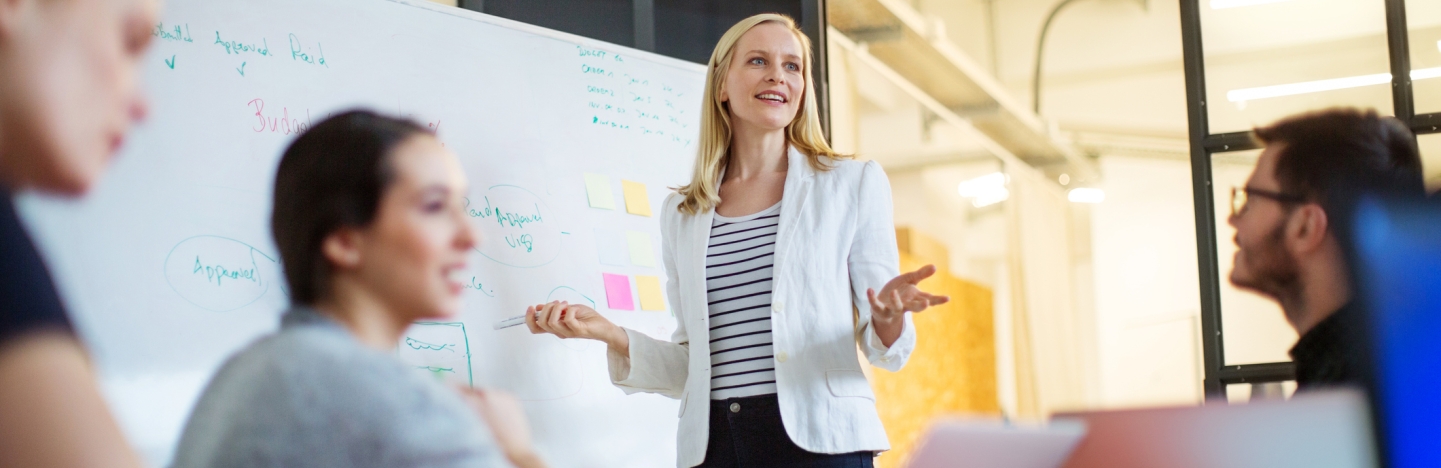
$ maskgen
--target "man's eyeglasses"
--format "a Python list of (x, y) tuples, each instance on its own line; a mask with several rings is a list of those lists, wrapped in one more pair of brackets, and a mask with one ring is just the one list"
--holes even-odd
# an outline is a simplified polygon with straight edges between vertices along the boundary
[(1254, 197), (1267, 198), (1285, 204), (1290, 204), (1303, 203), (1308, 200), (1303, 196), (1246, 187), (1233, 187), (1231, 190), (1231, 216), (1238, 216), (1244, 211), (1248, 203), (1250, 197)]

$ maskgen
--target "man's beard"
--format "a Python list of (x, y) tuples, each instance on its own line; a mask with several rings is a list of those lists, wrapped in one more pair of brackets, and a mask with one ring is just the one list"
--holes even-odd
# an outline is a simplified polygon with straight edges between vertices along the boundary
[(1281, 302), (1283, 306), (1300, 294), (1299, 269), (1296, 259), (1285, 247), (1283, 242), (1285, 223), (1279, 223), (1263, 240), (1256, 248), (1246, 249), (1244, 258), (1252, 277), (1232, 282), (1238, 287), (1254, 290)]

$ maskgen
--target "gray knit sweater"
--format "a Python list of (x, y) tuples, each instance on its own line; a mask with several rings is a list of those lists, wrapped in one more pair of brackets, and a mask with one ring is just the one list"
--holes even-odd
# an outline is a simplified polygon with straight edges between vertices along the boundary
[(174, 467), (509, 467), (485, 425), (455, 391), (417, 374), (390, 354), (365, 347), (337, 323), (309, 308), (297, 307), (285, 313), (279, 333), (261, 339), (230, 359), (210, 382), (188, 420), (174, 460)]

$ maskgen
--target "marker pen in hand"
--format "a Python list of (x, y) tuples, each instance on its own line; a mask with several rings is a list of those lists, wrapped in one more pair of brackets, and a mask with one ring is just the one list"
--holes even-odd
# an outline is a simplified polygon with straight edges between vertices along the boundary
[(495, 330), (499, 330), (513, 327), (525, 324), (525, 314), (496, 322), (493, 326)]
[[(513, 327), (525, 324), (525, 315), (521, 315), (499, 321), (493, 325), (493, 330), (499, 330)], [(561, 310), (562, 316), (564, 318), (564, 310)]]

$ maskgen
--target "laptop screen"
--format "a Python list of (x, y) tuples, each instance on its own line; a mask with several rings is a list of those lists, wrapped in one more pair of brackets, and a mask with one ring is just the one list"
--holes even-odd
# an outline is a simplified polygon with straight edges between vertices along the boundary
[(1372, 377), (1381, 446), (1387, 465), (1396, 468), (1441, 467), (1441, 204), (1385, 203), (1369, 200), (1362, 203), (1355, 215), (1353, 227), (1356, 282), (1360, 289), (1359, 294), (1370, 318), (1368, 324), (1373, 362)]

